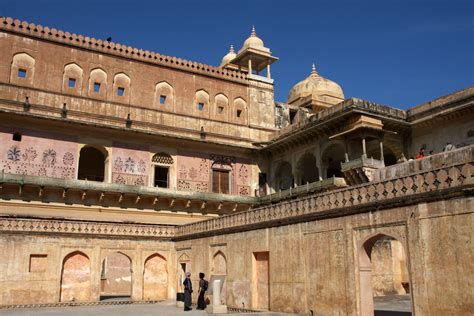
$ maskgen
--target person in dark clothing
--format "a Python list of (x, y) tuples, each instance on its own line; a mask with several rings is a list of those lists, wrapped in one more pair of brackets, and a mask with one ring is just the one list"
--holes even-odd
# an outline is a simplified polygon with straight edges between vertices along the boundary
[(199, 294), (198, 298), (197, 309), (203, 310), (206, 309), (205, 294), (208, 288), (208, 281), (204, 279), (205, 275), (205, 274), (201, 272), (199, 275), (200, 280), (199, 283)]
[(186, 272), (186, 277), (184, 281), (183, 282), (184, 288), (185, 286), (184, 293), (184, 311), (189, 311), (193, 309), (191, 307), (192, 303), (192, 299), (191, 295), (193, 291), (192, 288), (192, 283), (190, 278), (191, 274), (190, 272)]

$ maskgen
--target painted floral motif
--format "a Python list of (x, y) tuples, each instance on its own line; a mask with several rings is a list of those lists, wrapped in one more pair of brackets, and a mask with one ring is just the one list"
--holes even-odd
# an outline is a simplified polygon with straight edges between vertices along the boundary
[(42, 162), (47, 166), (51, 167), (55, 165), (56, 163), (56, 151), (52, 149), (48, 149), (43, 152), (43, 157)]
[(247, 183), (248, 177), (248, 170), (247, 166), (243, 165), (239, 168), (239, 178), (240, 176), (241, 183)]
[(189, 173), (189, 177), (193, 180), (198, 176), (198, 172), (193, 166), (191, 169), (190, 167)]
[(46, 168), (42, 167), (38, 170), (38, 176), (47, 176), (47, 172)]
[(179, 178), (181, 179), (185, 179), (187, 176), (187, 170), (185, 166), (183, 164), (181, 167), (180, 165), (179, 172)]
[(133, 173), (135, 169), (135, 161), (130, 157), (129, 157), (125, 160), (124, 165), (124, 172), (128, 172)]
[(122, 175), (118, 175), (118, 177), (117, 175), (114, 182), (118, 184), (126, 184), (126, 180), (125, 179)]
[(26, 175), (27, 173), (27, 169), (25, 165), (21, 164), (19, 164), (16, 169), (16, 174)]
[(195, 187), (195, 191), (200, 192), (207, 192), (208, 190), (208, 184), (204, 182), (199, 182), (201, 183), (196, 183)]
[(138, 163), (137, 169), (140, 174), (145, 174), (146, 172), (146, 167), (145, 160), (144, 162), (141, 158)]
[(36, 159), (37, 155), (37, 151), (32, 147), (28, 147), (25, 151), (22, 156), (23, 160), (28, 162), (32, 162)]
[(121, 158), (119, 157), (117, 157), (114, 162), (114, 171), (117, 172), (122, 172), (123, 166), (123, 162)]
[(7, 156), (8, 160), (15, 161), (13, 162), (20, 161), (21, 151), (17, 146), (13, 146), (8, 149)]
[(178, 180), (178, 186), (177, 184), (178, 190), (188, 191), (191, 191), (191, 185), (188, 181), (182, 180)]
[(241, 186), (239, 189), (239, 195), (245, 196), (249, 196), (250, 194), (250, 187), (246, 186)]
[(208, 168), (208, 163), (206, 159), (201, 159), (199, 167), (199, 173), (201, 177), (205, 177), (208, 172), (209, 166)]
[(68, 152), (66, 152), (63, 157), (63, 164), (69, 166), (71, 166), (74, 162), (74, 157), (72, 153)]
[(145, 185), (145, 181), (144, 181), (143, 177), (140, 177), (136, 179), (134, 183), (134, 185), (143, 185), (141, 186)]

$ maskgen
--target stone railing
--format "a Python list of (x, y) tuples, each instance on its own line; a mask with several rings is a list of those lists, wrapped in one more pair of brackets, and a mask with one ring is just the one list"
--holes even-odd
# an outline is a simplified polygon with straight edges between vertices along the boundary
[(0, 217), (0, 231), (4, 233), (10, 232), (11, 233), (42, 233), (63, 234), (103, 236), (113, 236), (151, 238), (163, 238), (167, 239), (172, 238), (175, 234), (175, 227), (171, 226), (147, 225), (143, 225), (120, 223), (108, 223), (77, 221), (70, 221), (47, 219), (23, 219), (7, 217)]
[(346, 162), (341, 162), (341, 171), (343, 172), (351, 169), (358, 168), (366, 167), (378, 169), (379, 168), (383, 168), (384, 166), (384, 162), (373, 158), (369, 158), (364, 155), (363, 155), (359, 158), (353, 159)]
[(218, 218), (185, 225), (177, 227), (176, 238), (185, 239), (197, 236), (227, 233), (299, 222), (365, 211), (369, 208), (379, 208), (388, 207), (432, 199), (439, 199), (448, 194), (467, 194), (465, 189), (474, 187), (472, 155), (470, 161), (453, 161), (441, 167), (424, 170), (393, 179), (370, 183), (322, 193), (309, 195), (301, 198), (261, 207), (245, 212), (228, 215)]
[(317, 191), (321, 191), (333, 189), (346, 186), (346, 182), (343, 178), (335, 177), (334, 177), (310, 183), (305, 184), (292, 188), (275, 193), (263, 196), (260, 196), (258, 200), (262, 204), (270, 203), (274, 203), (282, 200), (301, 195), (309, 194), (313, 193)]

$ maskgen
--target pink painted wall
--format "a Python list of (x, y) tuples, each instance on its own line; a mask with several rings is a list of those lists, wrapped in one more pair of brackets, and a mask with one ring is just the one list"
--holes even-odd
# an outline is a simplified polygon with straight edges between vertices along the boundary
[(212, 192), (211, 181), (211, 172), (212, 168), (225, 169), (229, 169), (231, 173), (231, 194), (240, 195), (252, 195), (251, 189), (251, 166), (248, 160), (238, 157), (228, 156), (209, 153), (205, 153), (186, 151), (178, 151), (177, 162), (177, 190), (204, 192)]
[[(66, 137), (59, 135), (19, 129), (14, 130), (0, 127), (0, 170), (2, 169), (8, 173), (71, 179), (75, 178), (77, 159), (77, 144), (75, 139), (71, 137)], [(13, 132), (19, 132), (22, 136), (21, 141), (13, 141)]]
[(150, 170), (150, 156), (148, 146), (141, 146), (116, 142), (114, 142), (112, 152), (112, 183), (135, 185), (148, 185), (148, 177)]

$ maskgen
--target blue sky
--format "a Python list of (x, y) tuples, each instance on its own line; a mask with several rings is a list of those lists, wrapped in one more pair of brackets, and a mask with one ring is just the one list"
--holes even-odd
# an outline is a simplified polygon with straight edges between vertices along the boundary
[(92, 0), (70, 1), (37, 0), (31, 1), (1, 0), (0, 14), (75, 33), (103, 39), (111, 36), (115, 42), (212, 65), (218, 65), (232, 43), (238, 50), (250, 33), (252, 25), (256, 25), (257, 33), (280, 60), (272, 65), (272, 75), (275, 80), (275, 100), (286, 101), (288, 92), (292, 86), (309, 74), (313, 61), (321, 75), (339, 83), (342, 87), (347, 98), (352, 96), (400, 108), (410, 107), (469, 86), (474, 85), (474, 0), (400, 0), (268, 1), (188, 0), (148, 1)]

